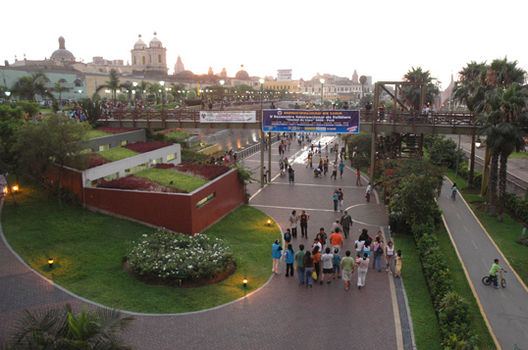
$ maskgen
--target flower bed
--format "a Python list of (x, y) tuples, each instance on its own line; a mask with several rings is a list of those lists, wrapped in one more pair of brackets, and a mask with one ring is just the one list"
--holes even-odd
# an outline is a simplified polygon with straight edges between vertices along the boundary
[(234, 262), (232, 253), (222, 240), (202, 234), (197, 234), (193, 237), (177, 233), (172, 233), (163, 230), (159, 230), (151, 235), (143, 234), (141, 240), (134, 243), (126, 257), (128, 264), (132, 271), (140, 276), (169, 283), (182, 281), (193, 282), (212, 279), (229, 269)]
[(194, 175), (202, 177), (208, 180), (212, 180), (230, 170), (229, 167), (213, 165), (201, 164), (192, 163), (188, 162), (183, 162), (175, 167), (178, 171), (186, 173), (190, 173)]
[(110, 181), (99, 184), (98, 187), (108, 188), (125, 189), (135, 190), (152, 191), (162, 192), (183, 193), (188, 193), (185, 191), (174, 188), (161, 185), (157, 183), (144, 178), (132, 176), (131, 174), (130, 176), (120, 178)]
[(124, 146), (123, 147), (136, 152), (141, 153), (149, 152), (155, 150), (166, 147), (172, 145), (172, 143), (166, 142), (152, 141), (154, 142), (143, 142), (139, 141), (139, 142), (132, 143)]
[(161, 164), (157, 164), (156, 163), (155, 168), (162, 169), (168, 169), (173, 168), (177, 165), (170, 163), (159, 163)]
[(94, 153), (90, 153), (89, 156), (88, 160), (86, 164), (86, 169), (92, 168), (98, 166), (108, 163), (109, 161), (103, 157), (98, 154)]
[(93, 130), (97, 130), (110, 134), (117, 134), (131, 131), (140, 130), (139, 128), (125, 127), (98, 127)]

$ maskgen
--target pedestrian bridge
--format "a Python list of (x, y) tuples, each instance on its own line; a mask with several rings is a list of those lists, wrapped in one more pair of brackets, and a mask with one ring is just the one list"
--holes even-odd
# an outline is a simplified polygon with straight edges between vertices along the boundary
[[(434, 112), (423, 115), (408, 112), (394, 113), (387, 113), (382, 118), (372, 111), (360, 110), (360, 131), (372, 132), (374, 127), (376, 133), (429, 134), (455, 134), (472, 135), (479, 126), (472, 114), (457, 112)], [(170, 128), (212, 128), (227, 129), (231, 128), (254, 129), (261, 129), (261, 111), (257, 109), (257, 119), (255, 123), (200, 123), (199, 110), (183, 109), (169, 109), (154, 110), (149, 109), (145, 110), (115, 110), (106, 117), (98, 120), (108, 126), (117, 127), (130, 127), (163, 129)]]

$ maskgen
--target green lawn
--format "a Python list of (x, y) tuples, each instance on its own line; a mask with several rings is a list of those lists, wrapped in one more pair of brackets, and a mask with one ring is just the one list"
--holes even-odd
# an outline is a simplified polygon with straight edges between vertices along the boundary
[(98, 130), (92, 129), (87, 132), (87, 139), (92, 139), (105, 136), (109, 136), (111, 134)]
[(179, 173), (166, 169), (149, 168), (151, 169), (146, 169), (134, 174), (134, 176), (145, 178), (165, 186), (175, 188), (189, 192), (191, 192), (207, 183), (208, 181), (200, 178), (187, 175)]
[(524, 152), (515, 152), (511, 154), (510, 154), (509, 158), (521, 158), (525, 159), (528, 158), (528, 153)]
[(117, 148), (112, 148), (107, 150), (101, 151), (96, 154), (98, 154), (104, 158), (112, 162), (131, 157), (140, 154), (126, 148), (120, 147), (115, 147)]
[[(144, 233), (152, 233), (153, 229), (133, 222), (91, 212), (75, 206), (66, 205), (60, 210), (56, 201), (40, 190), (32, 190), (27, 184), (17, 196), (17, 208), (8, 197), (2, 215), (2, 224), (7, 240), (29, 265), (56, 283), (81, 296), (110, 307), (139, 312), (160, 313), (171, 313), (193, 311), (216, 306), (236, 299), (258, 288), (269, 278), (271, 267), (270, 251), (272, 242), (281, 236), (277, 226), (268, 227), (262, 224), (268, 216), (255, 208), (244, 206), (236, 210), (207, 230), (207, 234), (223, 238), (232, 249), (237, 266), (236, 272), (225, 280), (213, 285), (197, 288), (177, 288), (147, 285), (138, 281), (122, 270), (122, 261), (132, 241), (137, 240)], [(56, 261), (53, 271), (48, 268), (47, 259), (51, 255)], [(241, 281), (245, 275), (248, 279), (248, 287), (245, 291)]]
[(447, 267), (449, 268), (454, 285), (454, 290), (468, 302), (469, 306), (469, 314), (470, 326), (472, 333), (477, 335), (481, 342), (480, 347), (483, 349), (493, 349), (495, 345), (483, 318), (481, 314), (476, 300), (471, 289), (464, 272), (460, 261), (452, 244), (449, 235), (442, 224), (440, 231), (437, 232), (437, 236), (439, 240), (439, 244), (447, 263)]
[(413, 237), (409, 235), (396, 234), (392, 237), (396, 250), (401, 249), (403, 262), (402, 269), (402, 276), (408, 300), (411, 313), (417, 349), (438, 350), (442, 349), (441, 344), (440, 330), (424, 275), (422, 270), (420, 261)]
[(190, 137), (192, 135), (182, 130), (173, 130), (173, 131), (167, 133), (165, 136), (168, 140), (175, 142), (181, 142)]
[[(467, 186), (467, 182), (459, 177), (456, 181), (465, 199), (470, 205), (473, 211), (494, 241), (523, 281), (528, 285), (528, 247), (519, 244), (515, 241), (520, 237), (523, 227), (523, 225), (515, 220), (509, 215), (505, 213), (503, 217), (503, 222), (499, 222), (496, 217), (492, 217), (486, 212), (479, 209), (479, 204), (485, 201), (479, 194), (464, 193), (464, 190)], [(447, 174), (453, 181), (454, 173), (448, 171)]]

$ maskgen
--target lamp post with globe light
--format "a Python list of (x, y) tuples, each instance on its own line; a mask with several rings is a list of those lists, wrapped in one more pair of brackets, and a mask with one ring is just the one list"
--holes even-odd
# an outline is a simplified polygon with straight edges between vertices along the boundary
[(10, 98), (11, 92), (9, 91), (5, 91), (4, 93), (6, 97), (8, 103), (9, 100), (9, 96)]
[(220, 80), (219, 82), (221, 86), (221, 109), (225, 108), (224, 107), (224, 86), (225, 82), (224, 80)]
[(165, 102), (165, 91), (164, 89), (165, 81), (159, 81), (159, 83), (161, 87), (161, 89), (159, 89), (159, 91), (161, 94), (162, 106), (164, 106)]

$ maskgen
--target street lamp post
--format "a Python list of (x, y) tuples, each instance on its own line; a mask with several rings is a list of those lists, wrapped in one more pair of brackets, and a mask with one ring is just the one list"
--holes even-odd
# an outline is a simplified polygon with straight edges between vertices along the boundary
[(224, 80), (220, 80), (219, 82), (221, 86), (221, 109), (223, 109), (224, 99), (224, 86), (225, 82)]
[(320, 80), (321, 86), (321, 106), (323, 106), (324, 98), (324, 87), (325, 79), (321, 78)]
[(132, 94), (133, 95), (134, 105), (136, 102), (136, 91), (138, 84), (137, 82), (134, 82), (132, 83), (133, 87)]
[(261, 78), (259, 79), (260, 87), (260, 99), (261, 111), (263, 108), (263, 86), (264, 82), (265, 82), (263, 78)]
[(5, 91), (4, 93), (6, 97), (7, 101), (9, 101), (9, 96), (10, 98), (11, 92), (9, 91)]
[(159, 83), (161, 87), (162, 88), (158, 91), (161, 93), (162, 105), (163, 107), (165, 103), (164, 87), (165, 83), (165, 81), (160, 81)]

